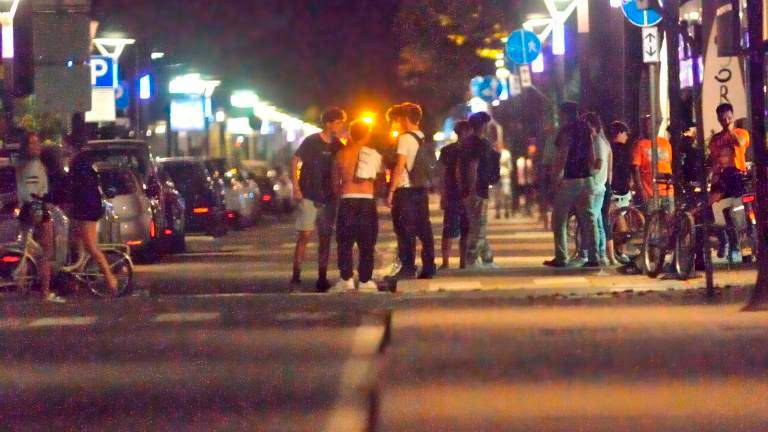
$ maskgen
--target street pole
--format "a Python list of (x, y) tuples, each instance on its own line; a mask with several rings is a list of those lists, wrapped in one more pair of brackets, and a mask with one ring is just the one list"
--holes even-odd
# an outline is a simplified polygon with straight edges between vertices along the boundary
[[(681, 93), (679, 56), (680, 36), (680, 0), (665, 0), (664, 5), (664, 23), (667, 46), (668, 82), (669, 118), (670, 122), (669, 126), (670, 142), (672, 149), (672, 156), (673, 174), (675, 179), (681, 178), (682, 172), (682, 159), (680, 153), (680, 146), (682, 134), (681, 117)], [(675, 195), (679, 195), (681, 191), (676, 188)]]
[(765, 109), (765, 95), (764, 91), (765, 79), (764, 65), (765, 61), (763, 34), (763, 0), (747, 0), (749, 47), (749, 58), (748, 65), (750, 73), (749, 91), (751, 98), (750, 114), (752, 121), (751, 137), (754, 143), (755, 168), (757, 184), (756, 191), (758, 229), (757, 242), (757, 259), (758, 275), (754, 290), (745, 310), (756, 310), (764, 307), (768, 301), (768, 246), (766, 240), (768, 240), (768, 175), (766, 171), (768, 159), (768, 152), (766, 148), (764, 115)]
[(656, 63), (649, 63), (648, 68), (650, 88), (651, 122), (650, 131), (648, 131), (652, 144), (652, 171), (653, 185), (652, 208), (658, 208), (659, 200), (658, 188), (656, 185), (656, 180), (658, 176), (658, 163), (659, 159), (658, 148), (657, 128), (658, 120), (658, 93), (659, 93), (656, 67)]

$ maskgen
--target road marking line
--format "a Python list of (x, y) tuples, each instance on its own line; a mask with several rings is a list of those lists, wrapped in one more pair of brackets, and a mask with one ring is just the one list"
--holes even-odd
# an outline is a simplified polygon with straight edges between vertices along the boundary
[(550, 277), (546, 278), (538, 278), (532, 280), (535, 285), (557, 285), (580, 284), (589, 284), (588, 280), (584, 277)]
[(373, 383), (374, 365), (374, 357), (378, 351), (386, 333), (386, 326), (365, 325), (356, 328), (353, 337), (352, 351), (342, 368), (338, 400), (330, 414), (323, 430), (328, 432), (347, 431), (364, 431), (367, 427), (367, 417), (368, 411), (366, 403), (367, 395), (363, 392)]
[(187, 313), (166, 313), (158, 315), (152, 320), (157, 323), (172, 322), (195, 322), (210, 321), (219, 319), (221, 313), (217, 312), (189, 312)]
[(98, 318), (94, 316), (77, 317), (73, 316), (68, 317), (55, 317), (41, 318), (31, 322), (28, 327), (32, 328), (45, 327), (68, 326), (85, 326), (94, 324)]

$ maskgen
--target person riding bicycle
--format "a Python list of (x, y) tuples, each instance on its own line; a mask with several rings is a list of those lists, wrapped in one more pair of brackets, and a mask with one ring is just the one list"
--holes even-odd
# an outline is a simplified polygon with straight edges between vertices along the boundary
[(70, 167), (70, 178), (72, 207), (70, 213), (75, 225), (75, 240), (81, 242), (84, 248), (96, 262), (105, 278), (108, 287), (114, 296), (118, 294), (118, 281), (110, 268), (106, 258), (98, 246), (97, 231), (98, 222), (104, 215), (104, 210), (102, 202), (102, 197), (97, 174), (93, 166), (95, 160), (87, 153), (79, 151), (79, 147), (70, 138), (69, 143), (79, 152), (73, 157)]
[(42, 148), (39, 137), (36, 133), (30, 132), (25, 135), (20, 148), (20, 160), (16, 168), (17, 194), (19, 204), (21, 208), (19, 219), (23, 230), (31, 230), (42, 250), (42, 259), (38, 265), (41, 292), (44, 301), (59, 303), (65, 303), (64, 299), (51, 290), (52, 268), (51, 262), (54, 256), (53, 237), (53, 227), (47, 205), (43, 200), (49, 192), (48, 172), (40, 159)]

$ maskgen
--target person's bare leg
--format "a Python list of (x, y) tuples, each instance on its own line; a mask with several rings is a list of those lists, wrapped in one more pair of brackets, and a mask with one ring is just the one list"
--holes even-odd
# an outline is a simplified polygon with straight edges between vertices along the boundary
[(606, 243), (606, 249), (607, 257), (609, 261), (610, 265), (616, 265), (617, 263), (616, 254), (614, 245), (614, 241), (613, 239), (609, 239)]
[(114, 275), (104, 255), (98, 246), (97, 233), (97, 222), (85, 221), (79, 221), (80, 237), (85, 249), (96, 262), (105, 278), (108, 287), (113, 294), (117, 294), (118, 283), (117, 279)]
[(442, 265), (441, 267), (445, 269), (449, 268), (450, 262), (450, 258), (452, 247), (452, 239), (443, 236), (441, 243), (442, 261)]
[(40, 225), (39, 230), (39, 243), (43, 251), (43, 256), (39, 266), (40, 282), (41, 294), (46, 298), (51, 291), (52, 269), (51, 261), (54, 253), (53, 248), (53, 224), (49, 221)]
[(304, 260), (307, 245), (312, 235), (312, 231), (298, 231), (297, 237), (293, 261), (293, 271), (292, 282), (300, 282), (300, 277), (302, 264)]

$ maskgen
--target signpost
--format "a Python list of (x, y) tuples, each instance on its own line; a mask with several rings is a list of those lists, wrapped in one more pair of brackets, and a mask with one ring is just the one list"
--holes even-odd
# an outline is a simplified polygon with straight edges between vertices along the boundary
[(542, 46), (541, 41), (535, 33), (524, 29), (520, 29), (511, 33), (507, 39), (506, 52), (507, 57), (517, 64), (521, 65), (525, 65), (529, 64), (533, 61), (540, 55)]
[(658, 27), (642, 27), (643, 49), (643, 53), (644, 63), (648, 64), (653, 63), (657, 63), (660, 61), (659, 38)]
[(92, 56), (90, 62), (91, 80), (91, 97), (92, 105), (91, 109), (85, 113), (85, 121), (89, 123), (112, 122), (116, 121), (116, 95), (115, 90), (118, 85), (118, 80), (117, 63), (114, 58), (107, 56)]
[(533, 86), (530, 68), (526, 64), (519, 67), (520, 80), (522, 88), (528, 88)]

